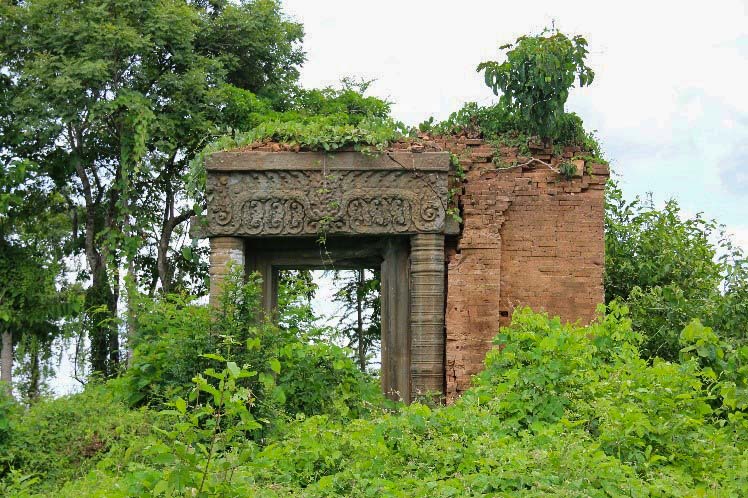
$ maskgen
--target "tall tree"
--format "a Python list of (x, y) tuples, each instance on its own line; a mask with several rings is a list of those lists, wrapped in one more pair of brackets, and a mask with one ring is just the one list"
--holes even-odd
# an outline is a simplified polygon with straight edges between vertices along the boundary
[[(89, 309), (103, 311), (103, 315), (90, 315), (91, 368), (106, 377), (116, 372), (120, 357), (118, 331), (111, 320), (117, 316), (120, 288), (126, 270), (132, 285), (154, 289), (159, 285), (168, 292), (175, 284), (174, 234), (184, 234), (184, 224), (195, 211), (185, 202), (184, 185), (187, 162), (209, 136), (230, 126), (222, 112), (235, 99), (252, 95), (271, 103), (283, 102), (283, 94), (296, 80), (304, 57), (299, 45), (304, 34), (301, 25), (285, 18), (276, 0), (226, 1), (146, 0), (29, 0), (0, 6), (0, 44), (10, 110), (23, 137), (16, 143), (4, 144), (8, 155), (37, 163), (65, 199), (72, 215), (71, 231), (85, 260), (90, 281), (86, 303)], [(78, 237), (75, 217), (80, 212), (83, 233)]]
[(379, 271), (368, 271), (363, 268), (350, 271), (334, 271), (334, 281), (340, 286), (335, 295), (334, 300), (342, 305), (340, 309), (341, 318), (337, 331), (339, 335), (347, 341), (349, 347), (355, 347), (356, 355), (356, 361), (360, 370), (365, 371), (368, 363), (369, 354), (375, 349), (381, 340), (380, 281)]
[(644, 334), (643, 354), (651, 357), (656, 356), (675, 361), (679, 358), (681, 330), (694, 318), (698, 318), (722, 337), (743, 345), (748, 343), (748, 260), (740, 248), (733, 245), (715, 221), (706, 219), (700, 214), (690, 217), (685, 216), (676, 202), (672, 200), (659, 209), (650, 200), (637, 198), (627, 201), (618, 186), (611, 182), (606, 193), (605, 236), (605, 282), (606, 303), (616, 299), (628, 305), (635, 327)]
[[(2, 338), (2, 350), (0, 354), (0, 379), (11, 385), (16, 345), (21, 344), (28, 359), (29, 384), (28, 397), (32, 399), (38, 394), (41, 381), (40, 370), (40, 358), (50, 358), (52, 342), (60, 334), (59, 319), (70, 314), (74, 307), (75, 301), (64, 287), (58, 288), (62, 259), (69, 244), (69, 237), (63, 227), (67, 222), (59, 212), (65, 210), (64, 198), (50, 191), (47, 181), (26, 164), (0, 155), (0, 263), (0, 334)], [(5, 125), (8, 121), (0, 120), (5, 136), (13, 141), (13, 135)]]
[(34, 399), (38, 396), (41, 379), (40, 355), (50, 353), (52, 342), (61, 332), (57, 321), (70, 313), (75, 305), (74, 301), (69, 301), (55, 288), (60, 266), (52, 263), (42, 254), (29, 247), (9, 243), (5, 239), (0, 239), (0, 273), (3, 277), (3, 287), (0, 291), (0, 333), (2, 337), (2, 350), (0, 358), (0, 380), (5, 381), (9, 388), (12, 384), (12, 372), (15, 357), (14, 350), (16, 344), (22, 343), (29, 360), (27, 370), (29, 374), (27, 394), (28, 399)]

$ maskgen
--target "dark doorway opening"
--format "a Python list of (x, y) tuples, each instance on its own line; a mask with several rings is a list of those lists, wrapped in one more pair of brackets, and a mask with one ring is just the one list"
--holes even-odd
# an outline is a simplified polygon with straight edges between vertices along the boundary
[(278, 280), (278, 311), (277, 322), (281, 327), (291, 330), (311, 342), (320, 340), (348, 348), (354, 361), (360, 370), (379, 377), (381, 364), (381, 269), (376, 268), (339, 269), (335, 268), (315, 269), (280, 269)]
[[(347, 284), (348, 292), (353, 299), (348, 303), (353, 320), (348, 320), (349, 342), (356, 347), (357, 363), (367, 365), (366, 354), (371, 351), (371, 337), (380, 336), (379, 347), (381, 361), (380, 376), (384, 392), (392, 398), (410, 400), (410, 333), (409, 310), (409, 247), (408, 237), (329, 237), (322, 243), (310, 237), (292, 238), (265, 238), (247, 239), (245, 250), (247, 272), (259, 272), (263, 281), (263, 308), (268, 316), (277, 316), (279, 283), (290, 272), (321, 270), (348, 274), (353, 276)], [(360, 287), (366, 289), (367, 285), (378, 287), (378, 293), (369, 292), (369, 297), (378, 294), (379, 320), (368, 320), (369, 324), (361, 323), (364, 318), (363, 301), (357, 299)], [(365, 327), (366, 336), (361, 343), (363, 350), (359, 349), (358, 332)], [(368, 279), (366, 269), (370, 270)]]

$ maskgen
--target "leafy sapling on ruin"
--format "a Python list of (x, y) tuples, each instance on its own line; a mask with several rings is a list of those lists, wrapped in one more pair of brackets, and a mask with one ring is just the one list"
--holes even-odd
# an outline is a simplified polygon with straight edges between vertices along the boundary
[(578, 79), (580, 87), (591, 85), (596, 73), (585, 63), (588, 52), (586, 39), (578, 35), (570, 38), (555, 29), (545, 30), (539, 35), (519, 37), (513, 44), (504, 45), (499, 49), (506, 50), (506, 60), (500, 63), (496, 61), (485, 61), (478, 65), (477, 71), (483, 71), (486, 85), (497, 95), (501, 95), (500, 101), (509, 111), (518, 116), (527, 131), (540, 137), (547, 145), (559, 136), (563, 126), (564, 106), (568, 98), (570, 89)]

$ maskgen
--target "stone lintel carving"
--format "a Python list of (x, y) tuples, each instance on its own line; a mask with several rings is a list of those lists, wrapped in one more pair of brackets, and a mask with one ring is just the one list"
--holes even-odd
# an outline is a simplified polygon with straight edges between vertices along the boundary
[(394, 152), (372, 157), (348, 152), (330, 154), (312, 153), (223, 152), (211, 155), (207, 160), (208, 236), (250, 236), (357, 235), (443, 233), (445, 229), (449, 159), (448, 153), (426, 153)]

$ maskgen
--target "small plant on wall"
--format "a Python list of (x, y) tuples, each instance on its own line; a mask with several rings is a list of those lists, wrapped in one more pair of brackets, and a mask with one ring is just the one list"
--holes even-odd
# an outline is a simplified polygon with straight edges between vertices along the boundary
[(506, 50), (506, 60), (502, 62), (486, 61), (478, 65), (477, 71), (483, 71), (486, 84), (497, 95), (501, 95), (500, 102), (521, 121), (523, 127), (530, 133), (539, 136), (548, 144), (562, 132), (564, 109), (571, 88), (578, 79), (580, 87), (591, 84), (596, 73), (585, 63), (588, 52), (586, 39), (580, 36), (568, 37), (554, 28), (544, 30), (540, 35), (519, 37), (514, 43), (501, 46), (500, 50)]

